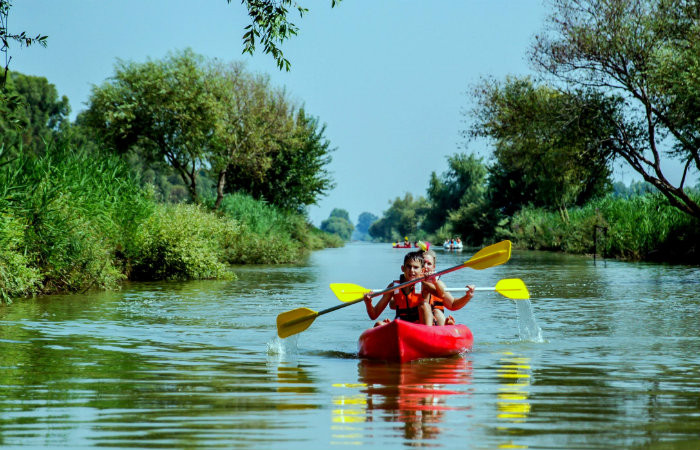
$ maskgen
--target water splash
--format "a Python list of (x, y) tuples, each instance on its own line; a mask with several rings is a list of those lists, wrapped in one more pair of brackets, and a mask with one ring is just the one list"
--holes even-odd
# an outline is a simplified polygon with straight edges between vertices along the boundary
[(541, 328), (537, 325), (531, 302), (527, 300), (519, 300), (515, 301), (517, 308), (517, 313), (520, 339), (524, 341), (538, 342), (539, 343), (544, 342)]
[(286, 357), (296, 357), (298, 354), (298, 336), (294, 335), (284, 339), (281, 339), (276, 336), (271, 340), (266, 343), (268, 356), (275, 356), (279, 359), (283, 359)]

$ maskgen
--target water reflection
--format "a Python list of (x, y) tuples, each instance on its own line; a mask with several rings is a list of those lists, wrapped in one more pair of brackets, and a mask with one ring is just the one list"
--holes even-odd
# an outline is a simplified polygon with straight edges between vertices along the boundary
[(440, 360), (423, 360), (407, 364), (400, 364), (363, 360), (358, 363), (358, 379), (363, 387), (360, 391), (362, 395), (343, 400), (353, 405), (352, 409), (343, 409), (343, 422), (347, 422), (348, 411), (352, 411), (353, 416), (362, 418), (350, 420), (355, 421), (361, 420), (369, 422), (382, 421), (399, 423), (402, 438), (410, 441), (433, 440), (439, 437), (442, 422), (446, 411), (461, 409), (448, 403), (448, 397), (458, 395), (469, 395), (468, 387), (472, 379), (472, 364), (470, 360), (460, 357)]
[(530, 365), (530, 358), (517, 355), (511, 352), (504, 352), (498, 362), (497, 374), (499, 382), (497, 398), (497, 404), (498, 432), (511, 437), (508, 441), (499, 444), (499, 448), (527, 448), (529, 446), (515, 443), (512, 438), (520, 434), (520, 427), (529, 417), (531, 410), (529, 399), (531, 366)]

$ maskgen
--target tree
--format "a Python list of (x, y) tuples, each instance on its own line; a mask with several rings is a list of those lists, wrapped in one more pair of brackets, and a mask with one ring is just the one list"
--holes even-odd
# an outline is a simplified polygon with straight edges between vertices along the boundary
[(119, 61), (114, 78), (98, 87), (93, 87), (88, 106), (81, 121), (96, 131), (93, 136), (118, 153), (136, 152), (147, 160), (154, 161), (166, 160), (176, 171), (187, 187), (193, 201), (198, 201), (197, 180), (200, 170), (204, 168), (215, 130), (218, 108), (217, 100), (208, 85), (207, 75), (203, 68), (203, 59), (189, 50), (169, 54), (165, 59), (140, 63)]
[(227, 186), (227, 191), (242, 190), (259, 199), (263, 199), (283, 209), (301, 211), (307, 206), (317, 203), (317, 199), (335, 186), (326, 167), (331, 161), (331, 143), (325, 136), (325, 125), (320, 125), (318, 119), (307, 115), (301, 108), (296, 114), (291, 132), (276, 143), (267, 154), (269, 161), (264, 167), (263, 173), (259, 177), (251, 176), (251, 172), (230, 168)]
[[(288, 21), (289, 8), (296, 9), (300, 16), (309, 11), (294, 0), (242, 0), (253, 23), (245, 27), (246, 31), (243, 36), (244, 49), (243, 53), (254, 54), (257, 40), (262, 44), (264, 53), (271, 54), (275, 60), (279, 68), (289, 71), (290, 63), (284, 56), (278, 45), (282, 44), (285, 40), (297, 34), (298, 28), (295, 24)], [(331, 6), (335, 7), (341, 0), (331, 0)], [(226, 1), (231, 4), (231, 0)]]
[[(621, 115), (609, 115), (608, 120), (614, 126), (615, 154), (621, 157), (648, 182), (655, 186), (672, 205), (692, 216), (700, 219), (700, 205), (685, 191), (684, 186), (691, 172), (700, 170), (700, 126), (700, 76), (697, 69), (700, 59), (700, 10), (695, 1), (681, 0), (552, 0), (553, 10), (544, 32), (537, 38), (532, 50), (533, 57), (539, 68), (563, 82), (575, 87), (593, 89), (601, 95), (616, 94), (625, 100)], [(678, 158), (684, 165), (680, 183), (673, 183), (668, 179), (663, 164), (669, 158)]]
[(356, 227), (356, 230), (363, 234), (367, 234), (371, 225), (380, 218), (369, 212), (364, 212), (359, 215), (358, 220)]
[[(64, 96), (59, 99), (56, 87), (43, 77), (30, 76), (17, 73), (11, 73), (6, 86), (6, 92), (10, 95), (17, 98), (18, 102), (8, 106), (7, 114), (0, 115), (0, 141), (7, 147), (14, 147), (37, 154), (43, 152), (45, 143), (56, 137), (57, 133), (67, 127), (69, 123), (68, 117), (70, 110), (68, 98)], [(15, 120), (8, 121), (7, 117), (11, 117)]]
[(371, 237), (369, 234), (369, 228), (373, 223), (379, 219), (376, 215), (368, 212), (364, 212), (359, 215), (357, 223), (355, 227), (352, 238), (356, 240), (366, 241), (370, 241)]
[(406, 193), (403, 198), (397, 197), (391, 204), (390, 208), (382, 214), (384, 216), (372, 224), (369, 228), (369, 234), (374, 238), (386, 241), (392, 241), (403, 240), (404, 237), (409, 236), (414, 239), (418, 238), (422, 238), (419, 231), (422, 223), (425, 218), (429, 208), (427, 200), (423, 197), (413, 198), (412, 194)]
[(285, 141), (293, 132), (294, 125), (292, 111), (284, 91), (271, 89), (268, 76), (254, 75), (246, 71), (241, 63), (216, 64), (211, 68), (208, 78), (211, 88), (216, 100), (215, 126), (210, 157), (211, 169), (217, 181), (217, 196), (215, 208), (219, 207), (226, 189), (227, 173), (239, 174), (237, 178), (248, 181), (252, 184), (264, 180), (266, 172), (272, 165), (272, 154), (278, 154)]
[(446, 223), (450, 212), (455, 211), (463, 205), (471, 204), (478, 201), (483, 197), (485, 190), (486, 169), (481, 159), (473, 155), (457, 154), (448, 157), (448, 170), (438, 177), (435, 172), (432, 173), (427, 192), (427, 197), (431, 205), (430, 210), (423, 223), (422, 228), (430, 233), (434, 232)]
[(488, 138), (494, 142), (494, 163), (489, 169), (489, 183), (491, 202), (509, 216), (526, 204), (560, 210), (563, 219), (567, 220), (567, 206), (582, 204), (594, 197), (603, 194), (609, 189), (610, 163), (614, 150), (615, 141), (610, 137), (616, 131), (607, 118), (614, 117), (619, 106), (619, 100), (588, 91), (566, 92), (549, 87), (536, 85), (528, 78), (520, 79), (508, 78), (505, 82), (485, 81), (475, 90), (477, 105), (473, 111), (474, 124), (466, 136)]
[(321, 225), (320, 229), (325, 232), (338, 235), (344, 240), (348, 240), (351, 238), (354, 227), (349, 219), (349, 214), (346, 210), (335, 208), (331, 213), (328, 219), (324, 220)]

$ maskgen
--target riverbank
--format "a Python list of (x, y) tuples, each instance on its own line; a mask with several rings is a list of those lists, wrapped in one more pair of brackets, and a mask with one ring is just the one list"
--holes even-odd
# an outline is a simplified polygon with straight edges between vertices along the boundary
[(315, 228), (301, 214), (286, 212), (242, 194), (227, 195), (219, 211), (212, 211), (207, 205), (157, 203), (153, 191), (143, 187), (125, 162), (116, 156), (58, 147), (49, 150), (41, 157), (22, 152), (16, 159), (0, 161), (0, 302), (10, 302), (13, 298), (64, 292), (84, 292), (91, 289), (115, 289), (123, 280), (183, 280), (236, 278), (228, 265), (291, 263), (303, 258), (312, 250), (343, 245), (342, 241)]
[(700, 264), (700, 222), (670, 205), (660, 193), (649, 193), (626, 198), (612, 195), (593, 201), (582, 207), (570, 209), (564, 219), (560, 213), (531, 208), (526, 208), (515, 214), (505, 226), (497, 229), (497, 239), (511, 239), (516, 247), (524, 249), (560, 251), (575, 254), (596, 254), (627, 261), (648, 261), (693, 264)]

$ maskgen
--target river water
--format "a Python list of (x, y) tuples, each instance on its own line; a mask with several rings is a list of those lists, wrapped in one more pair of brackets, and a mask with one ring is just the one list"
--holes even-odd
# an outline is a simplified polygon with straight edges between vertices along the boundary
[[(700, 449), (700, 268), (606, 261), (557, 254), (515, 251), (508, 264), (480, 271), (465, 268), (443, 277), (448, 286), (493, 286), (501, 278), (522, 278), (531, 292), (531, 301), (511, 301), (494, 292), (479, 292), (465, 308), (452, 314), (472, 329), (475, 339), (472, 351), (459, 357), (402, 364), (378, 363), (357, 359), (357, 337), (370, 324), (361, 302), (318, 317), (306, 331), (282, 341), (276, 337), (276, 315), (300, 307), (322, 310), (338, 303), (327, 284), (339, 281), (379, 288), (398, 276), (404, 252), (383, 244), (351, 244), (343, 248), (317, 251), (301, 266), (237, 267), (238, 281), (128, 284), (119, 292), (40, 297), (0, 307), (0, 448), (207, 449), (321, 449), (353, 446), (388, 449), (415, 447), (475, 449)], [(438, 252), (438, 270), (468, 260), (472, 251), (457, 253)]]

